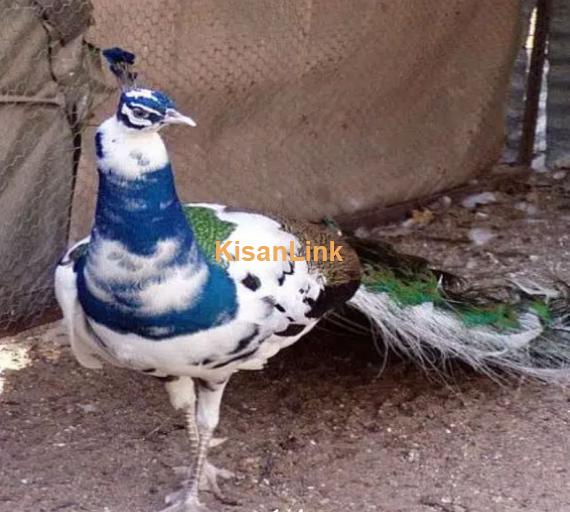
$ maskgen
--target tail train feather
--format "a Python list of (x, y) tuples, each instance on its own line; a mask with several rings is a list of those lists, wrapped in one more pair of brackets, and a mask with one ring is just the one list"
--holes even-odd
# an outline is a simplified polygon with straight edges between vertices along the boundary
[(528, 283), (505, 283), (487, 288), (470, 286), (463, 280), (451, 274), (432, 268), (426, 260), (417, 257), (399, 254), (385, 243), (352, 238), (348, 241), (358, 252), (364, 268), (362, 285), (348, 304), (363, 313), (370, 321), (374, 329), (380, 333), (388, 346), (411, 357), (425, 366), (434, 364), (434, 353), (438, 359), (455, 358), (462, 360), (477, 370), (494, 377), (507, 373), (531, 376), (540, 380), (560, 382), (570, 381), (570, 303), (567, 285), (560, 283), (560, 290), (551, 290)]

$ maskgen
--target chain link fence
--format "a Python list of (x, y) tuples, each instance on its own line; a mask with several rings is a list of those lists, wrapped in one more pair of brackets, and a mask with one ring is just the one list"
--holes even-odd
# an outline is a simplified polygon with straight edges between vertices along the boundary
[(66, 247), (71, 218), (71, 207), (81, 148), (81, 128), (94, 104), (95, 92), (104, 90), (88, 70), (90, 62), (97, 63), (98, 59), (84, 43), (83, 38), (92, 20), (92, 6), (86, 2), (40, 2), (21, 0), (1, 0), (0, 8), (0, 183), (0, 331), (8, 331), (34, 323), (47, 311), (53, 308), (52, 272), (59, 254)]

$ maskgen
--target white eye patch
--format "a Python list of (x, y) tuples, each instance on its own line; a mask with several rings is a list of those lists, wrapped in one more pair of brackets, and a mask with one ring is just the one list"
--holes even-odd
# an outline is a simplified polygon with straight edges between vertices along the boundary
[(160, 116), (164, 115), (160, 112), (145, 105), (133, 102), (130, 102), (129, 106), (133, 108), (138, 108), (142, 109), (147, 112)]
[(135, 126), (143, 127), (147, 127), (153, 125), (152, 120), (139, 118), (135, 116), (131, 109), (127, 104), (123, 104), (121, 109), (121, 113), (126, 116), (131, 124)]

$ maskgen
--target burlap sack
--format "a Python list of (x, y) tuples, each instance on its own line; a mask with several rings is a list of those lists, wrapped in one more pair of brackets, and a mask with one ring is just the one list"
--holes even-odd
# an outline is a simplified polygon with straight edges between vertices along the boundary
[[(503, 141), (504, 107), (510, 72), (519, 41), (519, 3), (488, 0), (286, 0), (121, 0), (94, 0), (96, 23), (88, 38), (101, 47), (120, 45), (138, 53), (143, 84), (162, 88), (177, 100), (180, 108), (198, 120), (197, 129), (173, 128), (167, 135), (182, 198), (191, 201), (208, 201), (246, 207), (281, 209), (290, 214), (312, 218), (364, 209), (382, 203), (389, 204), (421, 196), (456, 185), (487, 169), (498, 157)], [(91, 147), (83, 162), (74, 234), (84, 234), (90, 225), (96, 177)], [(114, 96), (98, 114), (97, 120), (111, 113), (116, 101)]]

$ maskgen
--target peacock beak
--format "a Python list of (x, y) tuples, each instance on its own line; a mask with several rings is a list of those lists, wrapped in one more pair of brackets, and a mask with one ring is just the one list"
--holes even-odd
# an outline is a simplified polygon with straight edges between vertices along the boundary
[(196, 128), (196, 122), (190, 117), (182, 114), (176, 110), (170, 108), (166, 110), (166, 114), (164, 120), (165, 124), (185, 124)]

